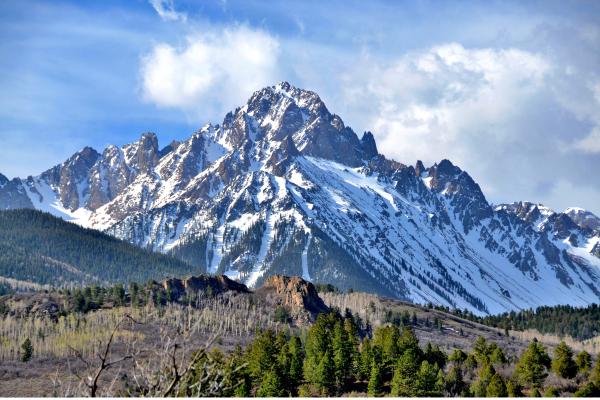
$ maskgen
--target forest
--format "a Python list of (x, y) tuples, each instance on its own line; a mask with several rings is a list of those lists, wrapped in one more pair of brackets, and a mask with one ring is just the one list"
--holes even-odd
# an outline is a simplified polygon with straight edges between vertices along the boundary
[(585, 340), (598, 336), (600, 332), (600, 305), (592, 304), (586, 307), (576, 307), (568, 305), (544, 306), (528, 310), (507, 312), (495, 315), (477, 316), (466, 310), (464, 311), (437, 306), (430, 304), (429, 307), (448, 312), (463, 318), (490, 326), (503, 329), (521, 330), (534, 329), (542, 333), (547, 333), (562, 336), (568, 335), (577, 340)]
[(196, 271), (187, 263), (170, 256), (144, 250), (95, 230), (82, 228), (74, 224), (66, 222), (49, 214), (33, 210), (24, 209), (0, 211), (0, 277), (30, 282), (43, 285), (63, 286), (82, 285), (93, 283), (103, 284), (108, 283), (136, 281), (144, 282), (149, 279), (159, 279), (169, 276), (178, 276), (201, 271)]
[[(469, 348), (454, 348), (420, 340), (416, 334), (416, 329), (429, 329), (439, 336), (447, 335), (444, 323), (432, 314), (432, 319), (424, 321), (421, 314), (380, 309), (370, 303), (366, 308), (374, 310), (362, 316), (332, 305), (331, 312), (318, 314), (313, 323), (304, 326), (291, 323), (288, 312), (282, 317), (280, 308), (269, 306), (248, 294), (215, 295), (204, 293), (174, 301), (169, 291), (151, 281), (146, 284), (115, 285), (111, 287), (91, 286), (79, 289), (61, 289), (58, 293), (64, 301), (64, 310), (50, 318), (22, 318), (9, 311), (9, 307), (0, 308), (1, 325), (0, 338), (6, 349), (0, 352), (0, 359), (25, 364), (35, 359), (53, 357), (81, 358), (81, 369), (91, 376), (98, 375), (97, 383), (91, 386), (77, 375), (76, 369), (54, 389), (56, 395), (92, 395), (133, 396), (247, 396), (259, 397), (282, 396), (384, 396), (445, 397), (600, 396), (600, 363), (598, 356), (582, 350), (576, 351), (563, 342), (551, 349), (535, 338), (516, 353), (480, 335)], [(350, 302), (353, 297), (369, 301), (373, 295), (340, 293), (330, 286), (320, 286), (329, 304)], [(123, 361), (123, 366), (116, 372), (102, 366)], [(145, 341), (155, 349), (150, 353), (135, 347)], [(193, 339), (207, 338), (206, 345)], [(101, 378), (114, 375), (113, 381)], [(152, 330), (161, 332), (155, 338)]]

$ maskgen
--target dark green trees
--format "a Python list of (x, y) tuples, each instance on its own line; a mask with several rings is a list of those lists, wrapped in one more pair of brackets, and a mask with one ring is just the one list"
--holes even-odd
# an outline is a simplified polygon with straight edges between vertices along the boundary
[(526, 351), (524, 351), (515, 368), (515, 372), (519, 379), (520, 383), (536, 388), (540, 388), (548, 374), (547, 370), (551, 367), (551, 362), (550, 358), (546, 352), (544, 346), (535, 339), (530, 344)]
[(592, 366), (592, 361), (591, 356), (588, 352), (584, 351), (582, 351), (577, 354), (576, 361), (575, 360), (578, 370), (578, 372), (585, 373), (589, 372)]
[(371, 367), (370, 376), (368, 384), (367, 391), (368, 396), (375, 397), (383, 395), (383, 380), (381, 368), (378, 363), (373, 361)]
[(507, 397), (508, 395), (506, 384), (502, 376), (497, 373), (495, 373), (491, 378), (487, 387), (486, 393), (486, 397)]
[(564, 378), (570, 379), (576, 376), (577, 370), (577, 366), (573, 358), (573, 352), (570, 347), (566, 345), (567, 344), (562, 340), (555, 350), (555, 356), (551, 363), (552, 371), (558, 376)]
[(32, 358), (34, 349), (30, 339), (26, 338), (24, 342), (22, 343), (21, 347), (21, 351), (20, 358), (22, 362), (28, 362)]

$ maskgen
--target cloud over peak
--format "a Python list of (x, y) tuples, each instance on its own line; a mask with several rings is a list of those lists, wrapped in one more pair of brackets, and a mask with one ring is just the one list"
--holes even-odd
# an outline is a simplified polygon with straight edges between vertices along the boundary
[(161, 107), (171, 107), (183, 109), (191, 120), (201, 122), (216, 118), (222, 118), (223, 114), (246, 100), (255, 90), (271, 84), (279, 74), (279, 40), (263, 31), (242, 25), (223, 29), (215, 28), (187, 37), (185, 45), (179, 48), (166, 43), (158, 44), (143, 58), (141, 68), (143, 98)]

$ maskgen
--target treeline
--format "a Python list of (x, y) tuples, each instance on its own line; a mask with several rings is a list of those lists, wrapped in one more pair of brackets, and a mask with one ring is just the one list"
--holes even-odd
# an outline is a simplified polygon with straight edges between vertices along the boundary
[(144, 250), (95, 230), (85, 229), (44, 212), (23, 209), (0, 211), (0, 276), (42, 284), (61, 286), (99, 282), (112, 282), (145, 281), (149, 279), (160, 279), (166, 276), (178, 276), (194, 272), (190, 265), (173, 257)]
[(176, 302), (181, 304), (194, 305), (198, 300), (200, 296), (208, 298), (213, 296), (212, 289), (209, 287), (203, 292), (187, 294), (176, 298), (176, 294), (169, 289), (166, 289), (155, 281), (150, 280), (145, 284), (140, 284), (136, 282), (131, 282), (127, 288), (122, 284), (119, 283), (112, 286), (104, 286), (92, 285), (81, 288), (70, 289), (70, 288), (59, 289), (55, 292), (65, 296), (65, 304), (64, 315), (68, 314), (72, 312), (85, 313), (103, 308), (110, 308), (126, 306), (139, 307), (143, 307), (149, 305), (156, 307), (166, 306), (167, 304)]
[(520, 330), (535, 329), (544, 334), (554, 334), (560, 336), (570, 336), (579, 340), (585, 340), (600, 335), (600, 307), (597, 303), (586, 307), (576, 307), (568, 305), (550, 306), (544, 306), (533, 309), (516, 312), (514, 311), (483, 317), (477, 316), (466, 310), (454, 310), (444, 307), (430, 305), (428, 307), (452, 313), (463, 318), (490, 326), (507, 330)]
[[(217, 364), (224, 381), (220, 396), (336, 396), (355, 393), (366, 393), (370, 396), (464, 396), (493, 397), (574, 394), (578, 396), (600, 396), (600, 361), (592, 369), (592, 357), (583, 351), (575, 358), (570, 348), (561, 342), (552, 359), (541, 344), (534, 339), (518, 359), (512, 373), (508, 360), (500, 347), (480, 337), (469, 354), (458, 349), (448, 355), (438, 347), (429, 343), (422, 348), (412, 329), (393, 326), (378, 327), (371, 336), (364, 336), (352, 315), (348, 313), (343, 317), (336, 313), (320, 314), (316, 322), (302, 335), (266, 330), (259, 332), (252, 343), (244, 350), (240, 347), (227, 356), (216, 350), (197, 359), (196, 365), (181, 387), (179, 395), (194, 396), (203, 378), (204, 366)], [(562, 386), (544, 385), (550, 373), (564, 380)]]

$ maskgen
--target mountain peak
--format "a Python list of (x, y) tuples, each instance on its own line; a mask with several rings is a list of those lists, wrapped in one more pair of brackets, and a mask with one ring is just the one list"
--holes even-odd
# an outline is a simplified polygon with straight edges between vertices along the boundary
[(600, 230), (600, 218), (591, 212), (581, 208), (575, 207), (568, 207), (564, 212), (564, 214), (568, 215), (576, 224), (582, 228), (587, 229), (596, 230)]

